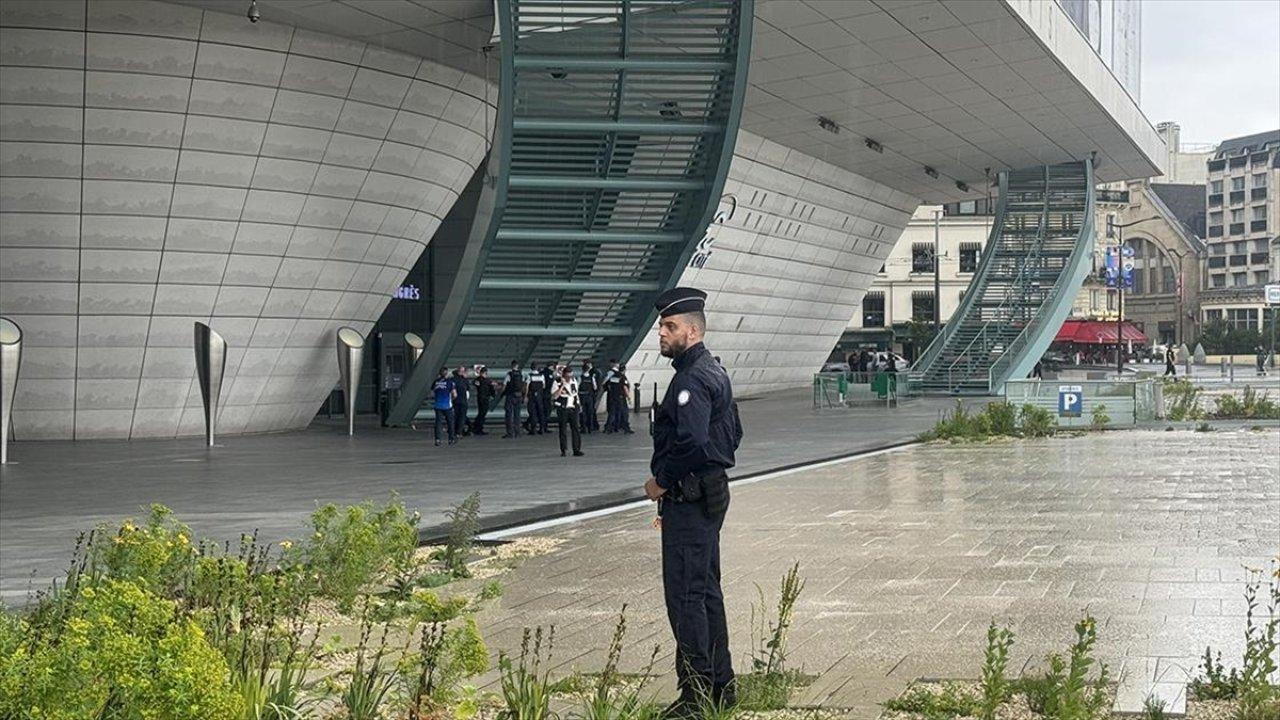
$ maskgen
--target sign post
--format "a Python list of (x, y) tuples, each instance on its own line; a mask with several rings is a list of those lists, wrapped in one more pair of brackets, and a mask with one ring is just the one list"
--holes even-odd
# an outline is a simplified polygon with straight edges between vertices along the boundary
[(1272, 368), (1275, 368), (1276, 325), (1280, 323), (1280, 284), (1266, 284), (1264, 288), (1265, 301), (1270, 311), (1270, 333), (1269, 362)]
[(1059, 385), (1058, 390), (1058, 400), (1057, 409), (1059, 417), (1082, 417), (1083, 389), (1081, 385)]

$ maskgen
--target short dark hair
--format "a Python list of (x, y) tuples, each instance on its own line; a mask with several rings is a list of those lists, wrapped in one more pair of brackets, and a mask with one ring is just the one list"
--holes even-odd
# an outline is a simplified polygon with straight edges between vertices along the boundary
[(696, 310), (685, 314), (689, 322), (698, 328), (699, 332), (705, 333), (707, 324), (705, 312), (701, 310)]
[(518, 366), (519, 365), (519, 361), (514, 359), (510, 363), (512, 367)]

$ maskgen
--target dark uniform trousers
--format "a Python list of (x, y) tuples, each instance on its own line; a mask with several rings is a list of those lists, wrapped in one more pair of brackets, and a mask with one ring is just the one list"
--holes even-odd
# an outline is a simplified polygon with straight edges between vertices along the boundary
[(465, 400), (460, 399), (455, 403), (454, 414), (454, 436), (461, 437), (468, 428), (468, 405)]
[(664, 497), (662, 504), (662, 557), (664, 592), (669, 621), (677, 644), (676, 665), (679, 687), (683, 693), (709, 694), (713, 687), (723, 687), (733, 682), (733, 673), (728, 641), (728, 630), (721, 583), (720, 532), (726, 515), (722, 512), (707, 518), (704, 502), (683, 502)]
[(590, 433), (599, 429), (595, 406), (596, 400), (595, 394), (590, 391), (580, 390), (579, 395), (581, 420), (580, 424), (582, 433)]
[(520, 420), (521, 398), (520, 394), (509, 394), (504, 397), (505, 429), (508, 436), (514, 437), (519, 435), (520, 427)]

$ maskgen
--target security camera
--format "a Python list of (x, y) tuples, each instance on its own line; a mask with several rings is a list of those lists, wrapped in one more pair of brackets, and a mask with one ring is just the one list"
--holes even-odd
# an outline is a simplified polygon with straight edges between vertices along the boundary
[(256, 0), (251, 0), (249, 8), (247, 13), (247, 17), (251, 23), (256, 23), (260, 18), (260, 13), (257, 7)]

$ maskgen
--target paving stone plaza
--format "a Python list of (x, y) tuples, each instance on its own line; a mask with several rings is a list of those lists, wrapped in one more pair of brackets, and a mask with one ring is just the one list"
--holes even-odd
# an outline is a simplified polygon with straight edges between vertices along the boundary
[[(1132, 431), (1040, 440), (915, 446), (736, 487), (723, 536), (724, 584), (736, 665), (743, 668), (750, 654), (751, 607), (761, 586), (772, 603), (784, 571), (798, 560), (805, 585), (797, 606), (790, 661), (818, 678), (794, 702), (848, 709), (850, 717), (877, 717), (882, 704), (918, 678), (976, 678), (989, 620), (1010, 625), (1017, 634), (1009, 668), (1030, 670), (1069, 643), (1072, 625), (1087, 610), (1097, 618), (1100, 657), (1120, 680), (1118, 710), (1138, 710), (1150, 691), (1167, 697), (1175, 709), (1206, 645), (1237, 658), (1243, 648), (1245, 567), (1266, 568), (1280, 547), (1280, 430)], [(597, 667), (621, 605), (630, 604), (633, 668), (643, 665), (653, 644), (670, 646), (659, 579), (659, 539), (646, 508), (541, 531), (566, 543), (514, 572), (500, 607), (482, 616), (486, 635), (495, 646), (518, 647), (523, 627), (556, 624), (560, 669)], [(657, 667), (670, 668), (671, 656), (665, 653)]]

